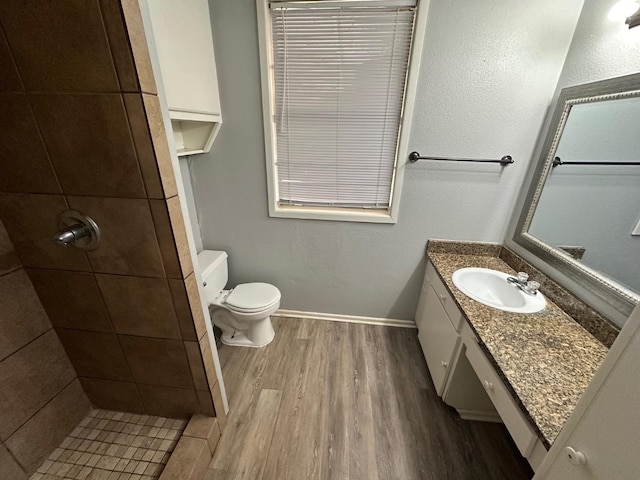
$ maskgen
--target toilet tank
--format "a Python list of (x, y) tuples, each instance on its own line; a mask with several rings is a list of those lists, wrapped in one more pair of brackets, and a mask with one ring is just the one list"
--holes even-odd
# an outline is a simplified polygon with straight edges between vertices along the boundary
[(228, 256), (226, 252), (222, 251), (218, 251), (204, 250), (198, 254), (198, 261), (202, 275), (203, 282), (205, 283), (204, 290), (207, 303), (211, 304), (221, 291), (226, 286), (228, 279), (228, 265), (227, 260)]

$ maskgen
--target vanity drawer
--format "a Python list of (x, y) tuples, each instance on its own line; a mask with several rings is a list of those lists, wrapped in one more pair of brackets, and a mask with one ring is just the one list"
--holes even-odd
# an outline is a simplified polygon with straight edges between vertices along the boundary
[(476, 341), (474, 336), (472, 340), (469, 335), (465, 334), (466, 355), (484, 387), (522, 455), (528, 457), (536, 443), (537, 435), (511, 394), (507, 389)]
[(463, 321), (463, 317), (459, 309), (447, 288), (438, 275), (432, 263), (428, 261), (426, 270), (425, 281), (427, 283), (433, 288), (438, 299), (448, 316), (454, 328), (459, 331)]

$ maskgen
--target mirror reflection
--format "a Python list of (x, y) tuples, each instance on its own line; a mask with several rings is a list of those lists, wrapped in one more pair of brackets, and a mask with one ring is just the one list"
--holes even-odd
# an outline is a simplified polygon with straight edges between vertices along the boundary
[(640, 270), (636, 262), (640, 255), (640, 134), (640, 98), (633, 97), (572, 105), (555, 154), (555, 166), (550, 169), (529, 228), (528, 233), (555, 249), (600, 272), (636, 292), (640, 292)]

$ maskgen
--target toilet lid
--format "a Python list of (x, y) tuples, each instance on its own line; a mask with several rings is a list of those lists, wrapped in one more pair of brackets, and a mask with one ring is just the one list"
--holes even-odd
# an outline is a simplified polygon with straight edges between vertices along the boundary
[(225, 303), (229, 306), (244, 310), (253, 310), (260, 309), (273, 304), (280, 298), (280, 291), (274, 286), (270, 284), (256, 282), (258, 283), (251, 283), (241, 284), (235, 287), (225, 300)]

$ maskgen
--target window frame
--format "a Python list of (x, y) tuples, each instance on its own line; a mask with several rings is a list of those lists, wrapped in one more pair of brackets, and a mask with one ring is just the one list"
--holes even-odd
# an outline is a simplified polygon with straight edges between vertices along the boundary
[[(274, 67), (271, 31), (271, 23), (269, 4), (274, 0), (256, 0), (257, 11), (262, 98), (269, 217), (305, 219), (392, 224), (397, 223), (405, 168), (408, 163), (408, 146), (422, 53), (425, 34), (429, 0), (417, 0), (414, 29), (409, 61), (406, 85), (401, 113), (400, 127), (390, 202), (390, 207), (382, 209), (348, 208), (342, 207), (278, 205), (278, 182), (275, 163), (277, 156), (276, 149)], [(355, 3), (354, 0), (343, 0), (347, 3)]]

